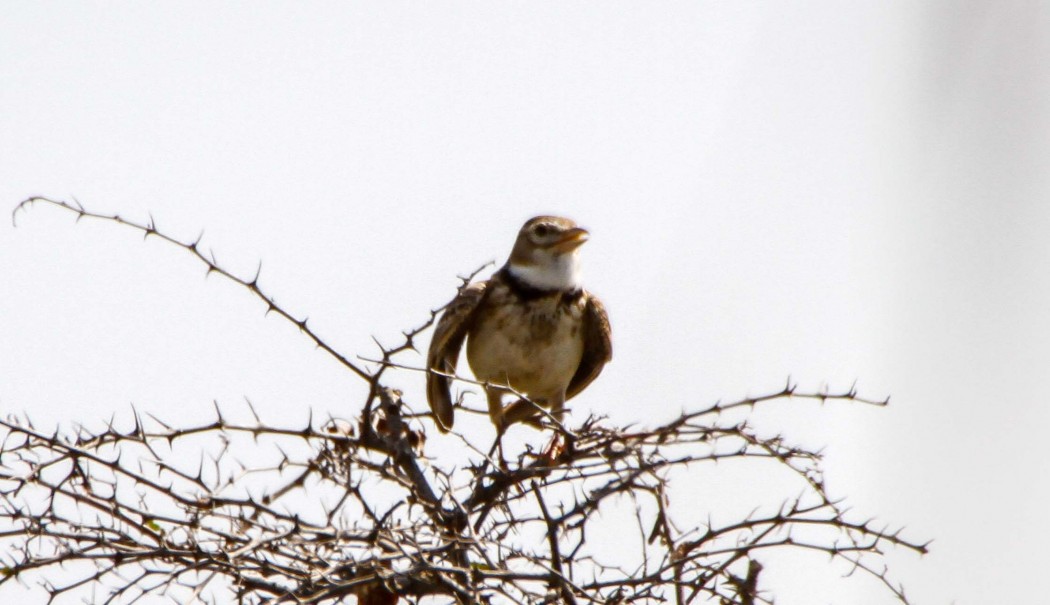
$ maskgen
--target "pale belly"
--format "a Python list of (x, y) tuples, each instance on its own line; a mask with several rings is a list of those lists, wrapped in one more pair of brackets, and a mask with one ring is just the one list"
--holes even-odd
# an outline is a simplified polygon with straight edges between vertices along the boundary
[(583, 336), (580, 328), (581, 312), (575, 305), (567, 305), (558, 310), (539, 307), (532, 313), (521, 313), (519, 308), (511, 308), (504, 312), (493, 311), (485, 314), (468, 336), (467, 347), (468, 362), (478, 381), (508, 386), (537, 400), (561, 397), (579, 366), (583, 351)]

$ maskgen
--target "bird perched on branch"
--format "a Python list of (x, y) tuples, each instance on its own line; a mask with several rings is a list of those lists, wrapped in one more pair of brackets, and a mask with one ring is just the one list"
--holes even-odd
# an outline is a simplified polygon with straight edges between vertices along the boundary
[[(454, 374), (462, 346), (466, 338), (468, 363), (478, 381), (486, 383), (489, 416), (500, 432), (516, 421), (536, 421), (542, 405), (560, 422), (564, 414), (565, 402), (583, 390), (598, 376), (612, 355), (609, 320), (600, 300), (580, 287), (579, 247), (588, 240), (589, 233), (569, 219), (542, 215), (527, 221), (520, 230), (507, 263), (488, 280), (467, 285), (447, 307), (437, 325), (428, 353), (428, 368), (435, 371), (427, 374), (427, 397), (438, 427), (445, 433), (453, 427), (454, 415), (449, 376)], [(525, 395), (505, 408), (502, 397), (515, 393)]]

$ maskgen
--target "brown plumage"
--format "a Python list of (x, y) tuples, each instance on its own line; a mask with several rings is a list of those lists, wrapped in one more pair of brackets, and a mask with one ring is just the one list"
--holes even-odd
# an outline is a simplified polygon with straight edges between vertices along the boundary
[[(555, 418), (562, 419), (565, 402), (580, 392), (599, 375), (612, 352), (609, 321), (602, 302), (579, 286), (578, 248), (587, 240), (588, 232), (565, 218), (542, 216), (531, 219), (521, 228), (508, 262), (488, 280), (467, 285), (447, 307), (434, 332), (428, 354), (428, 368), (454, 375), (462, 346), (466, 340), (468, 361), (477, 379), (490, 385), (486, 389), (490, 417), (499, 430), (512, 423), (531, 420), (538, 412), (530, 402), (521, 399), (504, 408), (502, 398), (513, 390), (526, 395), (532, 402), (550, 409)], [(451, 378), (430, 372), (427, 377), (427, 397), (439, 428), (446, 432), (453, 426), (454, 413), (450, 390)]]

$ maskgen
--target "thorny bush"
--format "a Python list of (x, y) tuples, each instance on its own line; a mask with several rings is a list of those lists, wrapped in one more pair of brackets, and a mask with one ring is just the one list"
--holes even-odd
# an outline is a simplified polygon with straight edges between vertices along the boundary
[[(260, 288), (257, 275), (247, 280), (225, 270), (194, 241), (186, 243), (158, 231), (154, 225), (88, 211), (77, 203), (30, 197), (15, 212), (41, 202), (89, 218), (117, 223), (170, 243), (197, 257), (207, 269), (243, 286), (369, 386), (357, 419), (311, 418), (301, 427), (274, 427), (254, 415), (234, 421), (217, 408), (214, 419), (192, 426), (175, 426), (137, 412), (92, 431), (81, 427), (42, 433), (24, 416), (3, 419), (0, 471), (0, 591), (10, 582), (39, 583), (52, 601), (85, 594), (95, 603), (131, 603), (162, 595), (176, 602), (301, 603), (431, 603), (703, 603), (748, 605), (773, 601), (759, 583), (765, 553), (796, 550), (821, 552), (875, 578), (890, 596), (908, 604), (903, 588), (891, 580), (880, 558), (888, 547), (926, 553), (926, 547), (865, 519), (856, 519), (826, 493), (819, 452), (788, 444), (779, 436), (760, 436), (741, 413), (775, 400), (801, 398), (885, 405), (858, 397), (853, 388), (843, 392), (801, 392), (790, 382), (779, 392), (710, 406), (647, 428), (617, 426), (594, 416), (571, 428), (549, 426), (563, 438), (500, 461), (478, 438), (455, 433), (473, 462), (460, 467), (428, 456), (424, 421), (388, 382), (387, 369), (410, 367), (398, 361), (433, 322), (440, 309), (369, 363), (358, 363), (341, 354)], [(673, 483), (689, 480), (682, 470), (723, 460), (771, 461), (778, 470), (797, 478), (803, 491), (775, 506), (760, 506), (732, 521), (681, 528), (672, 517)], [(590, 545), (602, 530), (602, 512), (624, 504), (633, 507), (639, 548), (626, 552), (598, 552)]]

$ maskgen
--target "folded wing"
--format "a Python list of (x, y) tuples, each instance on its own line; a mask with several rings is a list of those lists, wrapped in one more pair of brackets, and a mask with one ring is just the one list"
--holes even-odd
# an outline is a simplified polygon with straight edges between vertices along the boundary
[[(474, 322), (475, 313), (487, 292), (488, 282), (475, 282), (462, 289), (444, 311), (435, 329), (428, 352), (427, 362), (428, 369), (450, 375), (455, 373), (462, 345)], [(427, 398), (439, 429), (444, 433), (453, 427), (454, 413), (450, 392), (451, 378), (430, 371), (427, 375)]]
[(612, 357), (611, 328), (604, 306), (597, 297), (588, 292), (587, 297), (588, 302), (584, 312), (583, 319), (584, 347), (581, 362), (566, 391), (566, 399), (572, 398), (598, 377), (604, 366)]

